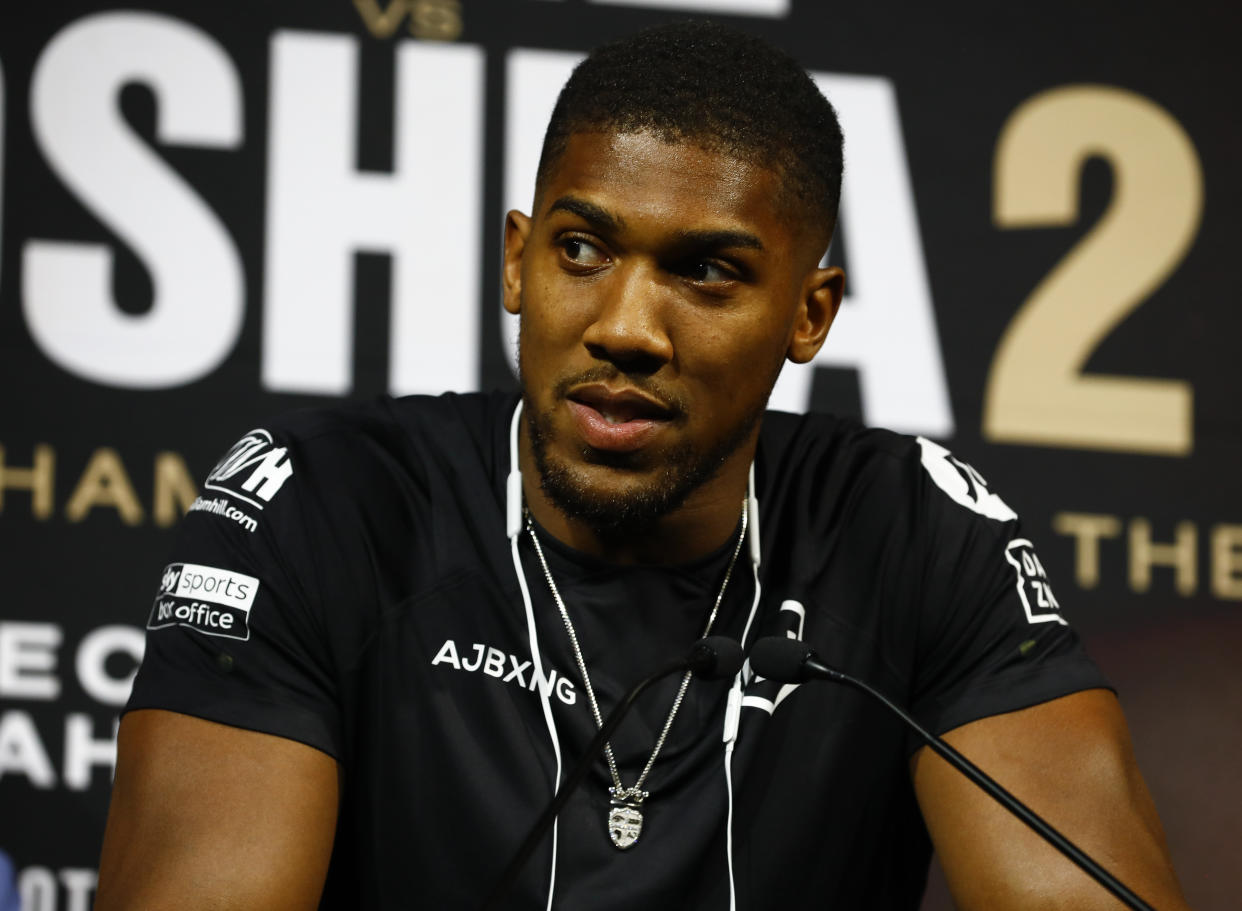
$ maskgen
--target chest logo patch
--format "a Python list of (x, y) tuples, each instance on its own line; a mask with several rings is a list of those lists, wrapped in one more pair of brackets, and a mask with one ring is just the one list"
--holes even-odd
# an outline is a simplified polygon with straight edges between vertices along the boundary
[(546, 679), (537, 674), (530, 659), (523, 660), (498, 648), (482, 643), (464, 644), (460, 652), (455, 640), (447, 638), (430, 662), (432, 666), (447, 666), (459, 671), (471, 673), (480, 672), (501, 682), (523, 688), (533, 692), (538, 688), (542, 695), (554, 695), (568, 706), (576, 703), (576, 694), (573, 681), (561, 676), (554, 667)]

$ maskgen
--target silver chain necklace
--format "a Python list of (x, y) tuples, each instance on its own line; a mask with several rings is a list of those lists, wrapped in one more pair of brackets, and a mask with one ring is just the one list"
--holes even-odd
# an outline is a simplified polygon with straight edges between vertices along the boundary
[[(642, 788), (664, 744), (688, 688), (693, 671), (686, 670), (661, 732), (643, 769), (633, 786), (625, 787), (621, 781), (611, 744), (606, 741), (604, 752), (613, 783), (609, 790), (611, 797), (607, 828), (613, 844), (620, 849), (626, 849), (635, 844), (642, 830), (643, 818), (641, 806), (650, 793)], [(603, 720), (574, 627), (546, 560), (528, 509), (525, 524), (550, 590), (557, 605), (567, 633), (597, 729), (603, 728)], [(722, 583), (701, 637), (708, 636), (714, 624), (747, 530), (748, 512), (744, 504), (741, 515), (741, 529), (726, 569)]]

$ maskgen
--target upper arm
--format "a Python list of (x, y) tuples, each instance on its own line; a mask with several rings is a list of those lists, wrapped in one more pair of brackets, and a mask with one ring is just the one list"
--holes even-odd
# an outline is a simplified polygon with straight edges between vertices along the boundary
[(96, 909), (199, 908), (309, 909), (318, 904), (332, 848), (339, 792), (336, 760), (302, 743), (166, 711), (150, 710), (127, 713), (120, 727), (116, 776), (101, 858)]
[[(1114, 694), (1098, 689), (1076, 693), (1015, 712), (979, 719), (948, 732), (946, 740), (1148, 902), (1161, 909), (1186, 908), (1167, 853), (1159, 819), (1134, 759), (1124, 719)], [(954, 899), (962, 910), (1016, 908), (1116, 908), (1122, 906), (1100, 886), (926, 746), (911, 760), (916, 794)]]

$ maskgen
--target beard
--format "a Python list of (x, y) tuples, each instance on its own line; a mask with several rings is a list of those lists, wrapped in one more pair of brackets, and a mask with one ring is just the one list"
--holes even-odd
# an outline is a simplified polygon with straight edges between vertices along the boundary
[[(568, 389), (577, 384), (618, 378), (624, 374), (612, 365), (604, 364), (558, 382), (553, 395), (554, 405), (543, 413), (537, 411), (525, 387), (523, 391), (524, 411), (535, 465), (539, 472), (541, 489), (554, 506), (570, 519), (580, 521), (601, 534), (612, 536), (642, 531), (681, 506), (692, 493), (715, 476), (733, 453), (747, 440), (764, 412), (766, 397), (709, 447), (700, 448), (687, 439), (661, 455), (659, 470), (641, 483), (634, 483), (621, 492), (592, 486), (589, 473), (549, 452), (549, 444), (554, 435), (554, 411)], [(583, 464), (609, 467), (618, 473), (637, 476), (634, 454), (603, 452), (584, 445), (577, 454)], [(648, 392), (672, 406), (677, 415), (685, 414), (679, 399), (649, 381), (626, 375), (627, 383)]]

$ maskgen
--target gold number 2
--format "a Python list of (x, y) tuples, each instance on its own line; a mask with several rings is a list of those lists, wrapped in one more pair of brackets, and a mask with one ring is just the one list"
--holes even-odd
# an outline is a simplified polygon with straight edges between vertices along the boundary
[(1103, 338), (1165, 281), (1185, 255), (1197, 231), (1203, 204), (1201, 168), (1195, 149), (1179, 123), (1152, 101), (1120, 88), (1081, 84), (1049, 90), (1026, 101), (1008, 118), (996, 145), (994, 179), (994, 221), (1002, 228), (1072, 225), (1078, 217), (1080, 171), (1087, 156), (1103, 156), (1113, 169), (1113, 195), (1109, 207), (1091, 231), (1043, 279), (1016, 313), (996, 349), (985, 392), (982, 433), (994, 441), (1186, 456), (1193, 450), (1192, 386), (1184, 380), (1083, 374), (1084, 364)]

